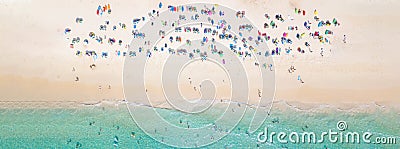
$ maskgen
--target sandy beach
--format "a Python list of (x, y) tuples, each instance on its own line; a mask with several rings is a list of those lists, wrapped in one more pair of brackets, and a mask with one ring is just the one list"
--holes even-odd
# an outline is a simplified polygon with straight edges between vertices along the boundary
[[(399, 18), (400, 1), (388, 0), (330, 0), (322, 1), (288, 0), (165, 0), (158, 1), (118, 0), (85, 1), (79, 0), (0, 0), (0, 111), (0, 148), (227, 148), (400, 148), (400, 100), (399, 53), (397, 40), (400, 39)], [(331, 133), (336, 133), (336, 140), (332, 142)], [(282, 142), (281, 134), (288, 134), (286, 138)]]
[[(112, 4), (112, 14), (101, 18), (95, 15), (95, 10), (100, 2), (84, 1), (52, 1), (48, 0), (38, 1), (31, 0), (19, 1), (1, 0), (0, 5), (0, 19), (5, 21), (0, 26), (0, 83), (0, 101), (66, 101), (95, 103), (104, 100), (112, 100), (119, 101), (124, 99), (122, 82), (123, 64), (123, 58), (113, 58), (95, 61), (97, 66), (94, 71), (88, 67), (94, 62), (89, 58), (74, 56), (74, 50), (69, 49), (68, 42), (63, 32), (66, 27), (70, 27), (77, 36), (86, 35), (88, 31), (97, 30), (98, 24), (107, 19), (113, 22), (123, 22), (130, 23), (133, 18), (144, 16), (152, 8), (156, 8), (160, 1), (103, 1)], [(276, 79), (276, 94), (275, 99), (290, 102), (339, 105), (347, 103), (368, 104), (377, 102), (389, 105), (399, 105), (400, 89), (397, 65), (400, 64), (397, 39), (400, 39), (400, 30), (397, 26), (399, 14), (397, 9), (400, 5), (399, 1), (370, 1), (366, 0), (348, 1), (343, 0), (337, 1), (277, 1), (248, 0), (244, 1), (202, 1), (223, 5), (236, 10), (246, 10), (246, 15), (258, 28), (262, 29), (263, 13), (273, 13), (291, 14), (295, 7), (307, 10), (311, 18), (313, 9), (318, 9), (321, 17), (329, 18), (334, 17), (339, 19), (341, 23), (340, 28), (335, 29), (335, 37), (332, 41), (331, 51), (326, 57), (321, 57), (317, 54), (298, 57), (275, 57)], [(292, 64), (296, 64), (297, 72), (301, 76), (305, 83), (299, 83), (296, 75), (288, 73), (287, 70)], [(128, 42), (132, 39), (128, 30), (125, 34), (117, 32), (112, 34)], [(166, 5), (176, 5), (184, 3), (192, 3), (196, 1), (162, 1)], [(84, 23), (80, 26), (74, 22), (76, 17), (84, 17)], [(344, 34), (347, 36), (347, 43), (342, 42)], [(88, 46), (93, 49), (105, 47)], [(79, 82), (73, 80), (79, 75)], [(281, 32), (272, 30), (271, 34)], [(152, 84), (148, 84), (148, 88), (152, 89)], [(226, 95), (221, 93), (221, 99)]]

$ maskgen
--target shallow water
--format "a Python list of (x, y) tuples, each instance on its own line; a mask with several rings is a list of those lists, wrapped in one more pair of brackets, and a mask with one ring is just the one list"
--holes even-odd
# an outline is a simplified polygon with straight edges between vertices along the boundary
[[(358, 113), (341, 111), (331, 112), (310, 112), (287, 108), (287, 110), (283, 110), (273, 109), (270, 116), (266, 120), (261, 128), (251, 135), (245, 132), (253, 110), (248, 110), (241, 122), (233, 130), (230, 134), (215, 143), (204, 147), (207, 148), (315, 148), (400, 148), (400, 114), (386, 110), (377, 110), (372, 113)], [(118, 136), (118, 148), (173, 148), (156, 141), (147, 135), (137, 127), (130, 115), (125, 105), (109, 107), (96, 106), (75, 108), (39, 109), (0, 109), (0, 148), (73, 148), (77, 147), (86, 148), (115, 148), (114, 138)], [(327, 141), (323, 143), (302, 143), (294, 144), (292, 143), (282, 144), (276, 141), (273, 143), (257, 143), (257, 134), (268, 127), (269, 131), (300, 132), (306, 131), (317, 133), (331, 129), (337, 130), (336, 125), (339, 120), (347, 121), (348, 127), (347, 131), (355, 131), (361, 133), (367, 131), (380, 136), (395, 136), (397, 141), (395, 145), (381, 144), (368, 144), (361, 142), (360, 144), (344, 143), (331, 143)], [(172, 110), (162, 109), (157, 109), (167, 120), (178, 126), (186, 124), (186, 122), (190, 122), (193, 127), (200, 127), (204, 124), (212, 122), (213, 118), (205, 116), (201, 117), (193, 117), (189, 115)], [(135, 137), (130, 136), (134, 131)], [(185, 124), (180, 124), (181, 120)]]

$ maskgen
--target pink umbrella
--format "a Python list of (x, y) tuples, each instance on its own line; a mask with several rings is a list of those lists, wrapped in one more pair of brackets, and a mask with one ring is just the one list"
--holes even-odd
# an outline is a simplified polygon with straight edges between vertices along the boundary
[(283, 37), (287, 37), (288, 35), (288, 33), (284, 32), (283, 35)]

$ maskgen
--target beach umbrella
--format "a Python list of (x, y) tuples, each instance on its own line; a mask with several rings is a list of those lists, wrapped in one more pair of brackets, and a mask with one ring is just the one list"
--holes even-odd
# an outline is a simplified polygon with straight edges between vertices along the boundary
[(169, 10), (173, 12), (174, 10), (175, 12), (175, 7), (173, 6), (168, 6)]
[(64, 32), (64, 34), (70, 33), (71, 31), (71, 29), (70, 28), (66, 28)]
[(101, 57), (107, 58), (108, 54), (108, 52), (102, 52), (102, 56)]
[(88, 37), (95, 38), (95, 33), (94, 32), (90, 32), (89, 35), (90, 36)]
[(315, 31), (314, 34), (314, 36), (319, 36), (319, 32), (317, 31)]
[(337, 21), (335, 17), (332, 22), (335, 26), (339, 23)]
[(287, 37), (288, 35), (288, 33), (284, 32), (283, 35), (283, 37)]
[(281, 37), (281, 43), (284, 44), (286, 43), (284, 42), (287, 42), (285, 37)]
[(322, 27), (324, 23), (325, 22), (321, 21), (318, 23), (318, 27)]
[(287, 39), (287, 42), (290, 44), (292, 44), (292, 40), (291, 39)]
[(94, 61), (97, 60), (98, 57), (96, 53), (94, 56), (93, 54), (93, 59)]
[(136, 18), (135, 19), (134, 18), (132, 22), (134, 23), (132, 24), (137, 24), (140, 20), (141, 19)]
[(81, 18), (77, 17), (76, 19), (76, 23), (82, 23), (83, 22), (83, 18)]
[(264, 55), (266, 57), (268, 57), (270, 55), (269, 52), (270, 51), (266, 51)]
[(325, 32), (325, 34), (329, 34), (332, 35), (334, 33), (332, 31), (327, 29)]
[(270, 25), (274, 27), (275, 26), (275, 22), (273, 20), (272, 22), (271, 20)]

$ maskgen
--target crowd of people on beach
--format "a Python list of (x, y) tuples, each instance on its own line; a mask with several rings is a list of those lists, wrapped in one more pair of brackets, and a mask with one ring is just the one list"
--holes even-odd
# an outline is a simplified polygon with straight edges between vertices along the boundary
[[(217, 15), (221, 17), (225, 17), (225, 12), (218, 11), (216, 7), (199, 9), (193, 6), (167, 6), (167, 11), (171, 13), (182, 12), (196, 12), (196, 14), (191, 16), (181, 15), (172, 22), (165, 20), (161, 22), (163, 26), (173, 26), (175, 33), (183, 33), (204, 34), (201, 44), (212, 43), (209, 47), (210, 51), (202, 51), (198, 49), (177, 49), (170, 47), (167, 42), (160, 46), (149, 49), (143, 48), (143, 46), (149, 46), (152, 41), (144, 41), (144, 45), (136, 50), (129, 50), (131, 44), (124, 41), (128, 41), (131, 39), (124, 39), (116, 37), (112, 37), (106, 33), (121, 30), (133, 39), (145, 39), (146, 34), (137, 29), (138, 24), (142, 24), (149, 20), (153, 26), (152, 20), (160, 15), (160, 12), (163, 8), (161, 1), (158, 6), (158, 10), (152, 10), (145, 16), (133, 18), (131, 24), (126, 24), (123, 22), (114, 23), (105, 18), (102, 24), (99, 24), (98, 30), (88, 32), (86, 36), (75, 36), (72, 28), (66, 27), (64, 33), (69, 42), (69, 48), (74, 49), (74, 54), (79, 57), (90, 57), (93, 63), (88, 66), (93, 70), (97, 67), (96, 61), (100, 59), (105, 61), (111, 57), (124, 58), (136, 57), (139, 53), (143, 53), (149, 58), (153, 57), (153, 52), (165, 52), (172, 54), (187, 56), (192, 59), (198, 56), (203, 60), (207, 60), (207, 52), (213, 54), (217, 54), (223, 57), (224, 53), (213, 44), (219, 40), (230, 40), (229, 49), (243, 59), (251, 58), (255, 54), (275, 57), (289, 55), (291, 56), (296, 55), (311, 54), (316, 51), (322, 57), (324, 57), (328, 45), (332, 44), (332, 40), (334, 36), (334, 28), (341, 26), (340, 22), (336, 18), (328, 19), (323, 19), (318, 16), (318, 10), (313, 11), (313, 18), (308, 19), (306, 10), (298, 8), (294, 8), (294, 14), (284, 15), (279, 13), (273, 14), (264, 14), (265, 23), (261, 24), (262, 28), (258, 29), (258, 37), (243, 37), (241, 32), (250, 31), (257, 28), (251, 24), (239, 24), (239, 36), (228, 33), (233, 28), (224, 19), (218, 20), (214, 20), (211, 16)], [(199, 27), (183, 27), (179, 26), (179, 21), (188, 19), (195, 20), (204, 15), (208, 17), (208, 22), (211, 26), (204, 26), (202, 22)], [(164, 30), (156, 29), (161, 39), (167, 39), (171, 44), (176, 42), (188, 45), (192, 44), (191, 39), (186, 39), (182, 36), (168, 36)], [(100, 19), (105, 14), (111, 15), (111, 4), (98, 5), (96, 12)], [(257, 51), (256, 47), (247, 43), (254, 42), (256, 46), (262, 42), (266, 42), (270, 50), (266, 50), (265, 52)], [(273, 64), (255, 62), (255, 66), (273, 71)], [(235, 15), (237, 19), (246, 17), (246, 11), (237, 11)], [(100, 45), (101, 49), (91, 49), (87, 46), (91, 44), (95, 44)], [(84, 24), (84, 18), (76, 17), (75, 23), (80, 24)], [(296, 69), (293, 63), (288, 70), (290, 74), (295, 73)], [(293, 23), (295, 19), (304, 19), (302, 24)], [(296, 79), (301, 83), (305, 83), (298, 73)], [(79, 76), (75, 76), (75, 82), (80, 81)], [(226, 64), (228, 60), (222, 59), (222, 64)], [(343, 43), (346, 43), (346, 36), (344, 34)], [(283, 26), (284, 31), (279, 33), (282, 29)]]
[[(296, 7), (293, 14), (286, 17), (279, 13), (273, 15), (264, 13), (265, 23), (262, 25), (264, 29), (258, 30), (258, 37), (251, 37), (246, 38), (242, 37), (239, 32), (240, 37), (226, 32), (231, 30), (231, 26), (222, 20), (209, 19), (209, 23), (214, 27), (203, 27), (203, 22), (200, 27), (179, 27), (179, 20), (190, 19), (184, 15), (180, 15), (175, 22), (162, 21), (163, 25), (170, 25), (175, 28), (175, 32), (190, 32), (196, 34), (204, 34), (202, 44), (209, 42), (227, 39), (233, 41), (228, 47), (239, 56), (245, 58), (252, 57), (252, 53), (248, 51), (254, 51), (255, 47), (251, 46), (247, 46), (247, 42), (254, 41), (257, 45), (261, 42), (268, 42), (270, 50), (263, 53), (259, 52), (255, 54), (270, 56), (293, 55), (295, 50), (300, 54), (311, 53), (319, 49), (320, 56), (324, 57), (324, 45), (330, 44), (334, 34), (333, 30), (341, 24), (335, 17), (331, 20), (324, 20), (318, 17), (318, 10), (314, 10), (313, 18), (309, 19), (304, 18), (306, 15), (306, 11)], [(108, 30), (124, 30), (127, 34), (131, 33), (131, 37), (135, 39), (138, 38), (143, 39), (147, 36), (137, 29), (137, 25), (142, 22), (149, 21), (159, 16), (159, 12), (163, 7), (161, 1), (158, 6), (159, 10), (153, 10), (149, 12), (147, 16), (132, 19), (132, 24), (130, 25), (120, 22), (113, 24), (109, 20), (105, 19), (103, 24), (99, 25), (98, 31), (92, 31), (88, 32), (86, 37), (72, 37), (73, 29), (66, 27), (64, 33), (69, 41), (69, 47), (75, 50), (75, 55), (80, 57), (85, 56), (93, 58), (93, 63), (89, 66), (92, 70), (96, 65), (96, 60), (100, 59), (107, 59), (110, 57), (134, 57), (139, 53), (143, 52), (150, 58), (153, 52), (160, 51), (168, 51), (169, 54), (186, 55), (190, 58), (194, 58), (197, 53), (203, 60), (207, 59), (206, 51), (193, 50), (181, 49), (175, 49), (168, 47), (167, 43), (160, 47), (156, 47), (152, 50), (147, 50), (140, 48), (136, 51), (128, 51), (130, 44), (117, 37), (111, 37), (106, 34)], [(189, 18), (195, 21), (199, 16), (204, 15), (210, 16), (215, 15), (223, 16), (226, 14), (222, 11), (217, 11), (215, 7), (198, 9), (192, 6), (170, 6), (166, 7), (171, 13), (180, 12), (199, 12), (195, 15)], [(161, 38), (167, 38), (171, 42), (183, 42), (189, 45), (192, 44), (190, 39), (184, 39), (180, 36), (170, 36), (166, 35), (165, 31), (160, 30), (159, 34)], [(111, 15), (111, 4), (99, 5), (96, 11), (96, 15), (101, 16), (105, 14)], [(296, 24), (291, 24), (285, 27), (282, 24), (287, 21), (293, 21), (297, 16), (295, 15), (304, 16), (299, 19), (305, 19), (302, 25)], [(255, 27), (250, 24), (242, 24), (238, 27), (240, 31), (252, 31)], [(90, 49), (86, 47), (90, 44), (97, 44), (104, 45), (105, 49)], [(211, 53), (223, 56), (223, 52), (218, 50), (214, 47), (211, 47)], [(236, 17), (241, 18), (245, 17), (246, 11), (237, 11)], [(84, 18), (78, 16), (75, 21), (77, 24), (84, 24)], [(276, 33), (278, 28), (283, 27), (288, 29), (282, 33)], [(265, 68), (272, 69), (272, 64), (261, 64)], [(321, 45), (311, 45), (313, 39), (318, 41)], [(289, 73), (293, 73), (295, 69), (293, 65), (289, 69)], [(150, 41), (145, 41), (143, 45), (150, 45)], [(302, 84), (304, 82), (298, 74), (298, 79)], [(345, 34), (342, 42), (346, 42)], [(225, 64), (227, 60), (223, 59), (222, 63)], [(80, 43), (82, 48), (76, 48)], [(238, 42), (244, 43), (242, 47)], [(79, 81), (78, 76), (74, 81)]]

